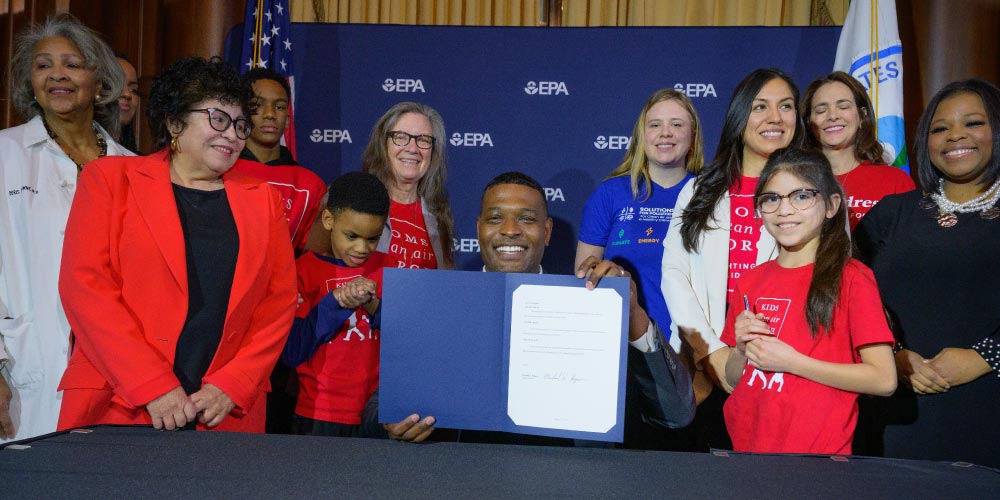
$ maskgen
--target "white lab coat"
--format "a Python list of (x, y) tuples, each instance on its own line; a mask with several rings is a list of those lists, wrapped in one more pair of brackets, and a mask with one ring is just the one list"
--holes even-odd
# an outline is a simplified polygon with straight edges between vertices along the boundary
[[(70, 329), (57, 293), (57, 289), (65, 227), (76, 187), (78, 170), (75, 164), (48, 135), (39, 116), (25, 124), (0, 131), (0, 269), (0, 359), (7, 358), (2, 373), (12, 391), (11, 412), (16, 433), (13, 439), (19, 440), (55, 431), (62, 399), (57, 387), (67, 364)], [(107, 155), (133, 155), (100, 129), (108, 145)]]

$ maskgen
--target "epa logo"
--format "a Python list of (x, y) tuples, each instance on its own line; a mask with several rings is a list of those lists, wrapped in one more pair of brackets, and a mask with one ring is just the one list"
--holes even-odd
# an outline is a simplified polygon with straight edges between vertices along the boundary
[(400, 78), (398, 79), (386, 78), (381, 88), (386, 92), (410, 93), (419, 92), (424, 93), (425, 91), (423, 83), (420, 79), (414, 79)]
[(480, 247), (478, 239), (474, 238), (453, 238), (453, 251), (457, 251), (463, 253), (477, 253), (480, 251)]
[(606, 136), (601, 135), (596, 137), (594, 144), (595, 148), (604, 150), (605, 149), (617, 150), (626, 149), (629, 147), (631, 138), (630, 136), (616, 136), (612, 135)]
[(702, 83), (689, 83), (685, 84), (681, 83), (676, 83), (673, 88), (677, 91), (683, 93), (689, 97), (717, 97), (717, 94), (713, 84), (709, 83), (708, 84)]
[(543, 188), (547, 201), (566, 201), (565, 197), (561, 188), (552, 188), (547, 187)]
[(324, 143), (353, 143), (348, 129), (314, 129), (309, 138), (315, 143), (323, 142)]
[(569, 95), (568, 89), (564, 82), (540, 81), (538, 82), (528, 81), (524, 89), (525, 93), (532, 95)]
[(452, 146), (479, 147), (487, 146), (492, 147), (494, 146), (493, 142), (489, 133), (468, 132), (464, 133), (456, 132), (453, 133), (449, 142)]

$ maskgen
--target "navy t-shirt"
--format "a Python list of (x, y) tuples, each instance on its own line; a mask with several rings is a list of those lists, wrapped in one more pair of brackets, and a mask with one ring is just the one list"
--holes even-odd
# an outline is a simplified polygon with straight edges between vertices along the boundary
[(602, 182), (588, 200), (584, 208), (579, 240), (584, 243), (605, 247), (604, 258), (616, 262), (630, 272), (635, 279), (638, 291), (638, 301), (650, 317), (669, 335), (670, 318), (660, 287), (663, 245), (679, 192), (692, 176), (688, 174), (682, 181), (669, 188), (664, 188), (652, 182), (652, 195), (645, 200), (644, 186), (640, 182), (640, 192), (638, 198), (632, 196), (629, 176), (615, 177)]

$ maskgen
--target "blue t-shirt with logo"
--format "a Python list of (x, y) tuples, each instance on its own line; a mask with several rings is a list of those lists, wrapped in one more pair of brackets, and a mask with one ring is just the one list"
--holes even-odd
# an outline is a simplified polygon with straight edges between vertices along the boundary
[(588, 200), (584, 208), (579, 240), (584, 243), (605, 247), (604, 258), (623, 266), (635, 279), (638, 291), (638, 301), (650, 317), (669, 335), (670, 318), (660, 286), (663, 245), (679, 192), (692, 176), (688, 174), (682, 181), (669, 188), (664, 188), (652, 182), (652, 195), (644, 201), (645, 187), (640, 182), (640, 192), (637, 198), (632, 195), (629, 176), (620, 176), (603, 181)]

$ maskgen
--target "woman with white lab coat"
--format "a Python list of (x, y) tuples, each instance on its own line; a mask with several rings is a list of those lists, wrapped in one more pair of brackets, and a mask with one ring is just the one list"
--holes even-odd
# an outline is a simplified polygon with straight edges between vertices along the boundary
[(19, 34), (10, 66), (12, 100), (19, 114), (30, 121), (0, 132), (0, 285), (0, 442), (24, 439), (55, 431), (62, 399), (56, 388), (67, 365), (71, 331), (57, 293), (58, 278), (65, 226), (79, 175), (87, 162), (104, 155), (133, 155), (113, 140), (119, 129), (118, 103), (125, 77), (112, 51), (97, 34), (68, 15), (58, 15)]

